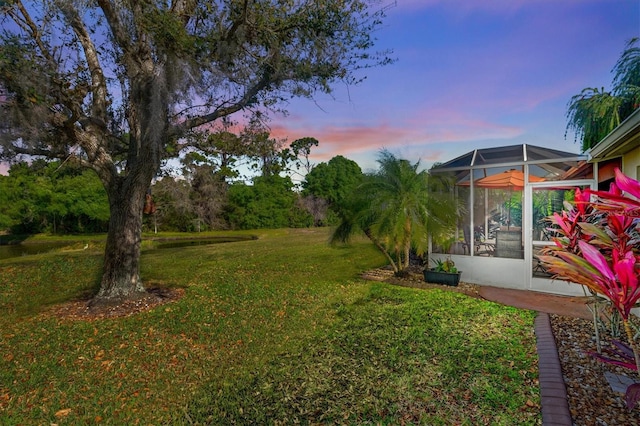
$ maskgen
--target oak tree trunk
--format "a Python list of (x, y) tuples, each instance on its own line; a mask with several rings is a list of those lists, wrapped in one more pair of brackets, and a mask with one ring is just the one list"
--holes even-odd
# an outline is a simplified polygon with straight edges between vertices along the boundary
[(105, 251), (102, 277), (99, 291), (93, 300), (91, 304), (116, 303), (133, 298), (145, 292), (139, 273), (142, 223), (142, 212), (148, 185), (141, 182), (130, 183), (128, 188), (124, 188), (121, 181), (119, 190), (113, 188), (109, 191), (110, 213), (109, 227)]
[(144, 293), (145, 289), (140, 278), (140, 258), (142, 223), (142, 216), (147, 193), (153, 177), (159, 168), (162, 155), (162, 146), (168, 138), (167, 133), (166, 112), (168, 108), (167, 91), (167, 83), (162, 69), (155, 67), (150, 59), (147, 65), (151, 73), (140, 73), (137, 78), (132, 79), (130, 101), (127, 118), (131, 128), (126, 166), (122, 174), (118, 174), (116, 168), (111, 167), (102, 173), (104, 185), (107, 191), (110, 207), (110, 217), (100, 289), (92, 304), (118, 303), (128, 299), (134, 299)]

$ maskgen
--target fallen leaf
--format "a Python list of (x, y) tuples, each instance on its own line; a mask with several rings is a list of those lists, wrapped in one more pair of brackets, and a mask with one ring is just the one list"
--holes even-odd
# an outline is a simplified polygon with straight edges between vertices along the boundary
[(64, 409), (59, 410), (55, 413), (55, 417), (58, 418), (60, 418), (68, 416), (70, 414), (72, 410), (69, 408)]

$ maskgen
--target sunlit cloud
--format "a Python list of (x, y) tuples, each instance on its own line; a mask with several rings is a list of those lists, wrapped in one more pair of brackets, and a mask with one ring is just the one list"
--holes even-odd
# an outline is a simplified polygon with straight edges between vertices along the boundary
[(498, 124), (476, 117), (463, 115), (459, 111), (436, 108), (417, 112), (403, 120), (396, 120), (392, 123), (361, 123), (350, 125), (320, 125), (302, 122), (299, 118), (291, 122), (285, 120), (271, 127), (271, 136), (281, 139), (285, 139), (289, 142), (304, 137), (315, 137), (319, 142), (319, 146), (312, 151), (311, 157), (317, 161), (326, 161), (336, 155), (348, 157), (365, 153), (373, 154), (383, 148), (392, 149), (419, 151), (420, 155), (436, 160), (440, 159), (440, 153), (428, 153), (428, 147), (435, 144), (458, 143), (489, 139), (496, 140), (512, 138), (522, 133), (521, 129), (513, 126)]

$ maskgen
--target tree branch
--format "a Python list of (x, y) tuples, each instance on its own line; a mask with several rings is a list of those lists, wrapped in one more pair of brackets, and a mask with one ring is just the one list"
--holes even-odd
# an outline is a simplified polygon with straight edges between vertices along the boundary
[(217, 108), (211, 113), (188, 119), (173, 127), (170, 135), (178, 137), (188, 130), (213, 121), (219, 118), (230, 115), (256, 103), (256, 96), (272, 82), (272, 75), (270, 67), (263, 71), (262, 76), (254, 85), (250, 87), (238, 101), (226, 107), (221, 107)]
[(37, 26), (24, 6), (22, 2), (19, 0), (15, 3), (22, 16), (22, 17), (17, 14), (10, 9), (7, 12), (18, 25), (30, 35), (37, 45), (42, 55), (47, 61), (53, 65), (56, 62), (42, 39), (41, 34)]
[(186, 26), (190, 20), (194, 12), (197, 5), (197, 2), (193, 0), (173, 0), (170, 9), (173, 14), (182, 18), (183, 25)]
[(56, 151), (47, 149), (32, 147), (23, 147), (12, 145), (11, 150), (18, 154), (28, 155), (33, 156), (43, 156), (49, 158), (65, 159), (70, 154), (65, 150)]
[(105, 0), (97, 0), (97, 4), (102, 10), (110, 28), (113, 36), (119, 48), (122, 49), (125, 54), (130, 55), (132, 54), (132, 44), (129, 36), (125, 30), (123, 25), (114, 9), (111, 1)]
[(65, 4), (61, 9), (79, 40), (82, 46), (91, 76), (92, 107), (92, 113), (93, 119), (98, 119), (102, 121), (102, 127), (106, 128), (107, 116), (107, 86), (103, 71), (100, 63), (96, 48), (84, 24), (80, 18), (76, 9), (70, 4)]

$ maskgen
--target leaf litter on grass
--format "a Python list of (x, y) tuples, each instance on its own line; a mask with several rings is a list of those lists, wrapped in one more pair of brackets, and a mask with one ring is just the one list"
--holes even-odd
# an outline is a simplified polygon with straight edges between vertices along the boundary
[[(503, 417), (518, 424), (535, 424), (536, 408), (517, 414), (510, 406), (490, 407), (468, 389), (473, 374), (504, 377), (500, 370), (506, 360), (515, 359), (507, 369), (526, 370), (522, 364), (531, 352), (527, 333), (508, 334), (500, 315), (517, 317), (513, 327), (533, 329), (527, 316), (513, 311), (496, 309), (494, 313), (501, 325), (491, 329), (496, 339), (469, 338), (474, 335), (473, 318), (491, 323), (490, 305), (429, 291), (407, 290), (354, 278), (383, 261), (365, 242), (336, 250), (326, 245), (327, 230), (313, 230), (302, 235), (293, 230), (266, 233), (262, 241), (190, 250), (172, 250), (143, 258), (142, 276), (145, 282), (169, 282), (185, 291), (185, 298), (132, 316), (92, 321), (65, 321), (49, 316), (35, 316), (43, 306), (34, 305), (35, 310), (12, 318), (0, 318), (0, 351), (13, 356), (0, 358), (0, 383), (11, 383), (10, 387), (0, 389), (0, 423), (90, 423), (100, 419), (120, 424), (147, 423), (157, 424), (214, 423), (233, 421), (274, 424), (280, 419), (305, 418), (309, 423), (334, 422), (343, 424), (420, 422), (431, 424), (465, 423), (465, 415), (474, 414), (479, 422), (505, 423)], [(95, 285), (92, 276), (99, 271), (99, 256), (74, 262), (66, 269), (54, 265), (65, 260), (61, 255), (49, 266), (70, 298)], [(490, 370), (472, 356), (465, 369), (447, 360), (446, 353), (462, 356), (449, 342), (454, 337), (462, 345), (477, 347), (479, 356), (495, 359)], [(34, 279), (38, 262), (15, 264), (17, 285), (11, 289), (24, 297), (23, 284)], [(516, 376), (511, 383), (515, 402), (526, 406), (527, 391)], [(516, 345), (496, 346), (501, 338), (520, 340), (521, 359), (511, 352), (519, 350)], [(72, 409), (63, 420), (56, 420), (56, 411)], [(51, 288), (46, 281), (37, 284), (45, 292)], [(0, 283), (4, 277), (4, 266), (0, 266)], [(0, 287), (0, 304), (6, 294)], [(18, 312), (27, 305), (18, 304)]]
[[(406, 292), (380, 285), (373, 288), (370, 296), (350, 305), (338, 305), (336, 313), (337, 319), (330, 331), (321, 333), (302, 343), (296, 351), (284, 353), (260, 369), (238, 377), (234, 381), (209, 385), (209, 399), (205, 396), (190, 413), (190, 417), (231, 423), (264, 422), (275, 424), (282, 421), (309, 423), (365, 424), (409, 422), (419, 424), (475, 424), (482, 423), (505, 424), (539, 424), (539, 407), (534, 379), (537, 372), (526, 367), (535, 357), (535, 352), (521, 350), (535, 338), (531, 330), (520, 344), (503, 344), (510, 332), (496, 328), (491, 339), (487, 340), (485, 335), (474, 336), (462, 330), (474, 320), (461, 320), (462, 316), (483, 316), (494, 309), (485, 302), (470, 299), (459, 295)], [(484, 356), (461, 364), (456, 356), (465, 352), (465, 345), (471, 341), (486, 347)], [(452, 327), (446, 321), (445, 310), (429, 319), (428, 312), (446, 304), (465, 305), (450, 317), (458, 324)], [(532, 314), (510, 311), (502, 314), (511, 316), (519, 327), (531, 329)], [(520, 371), (505, 383), (504, 377), (514, 368)]]

